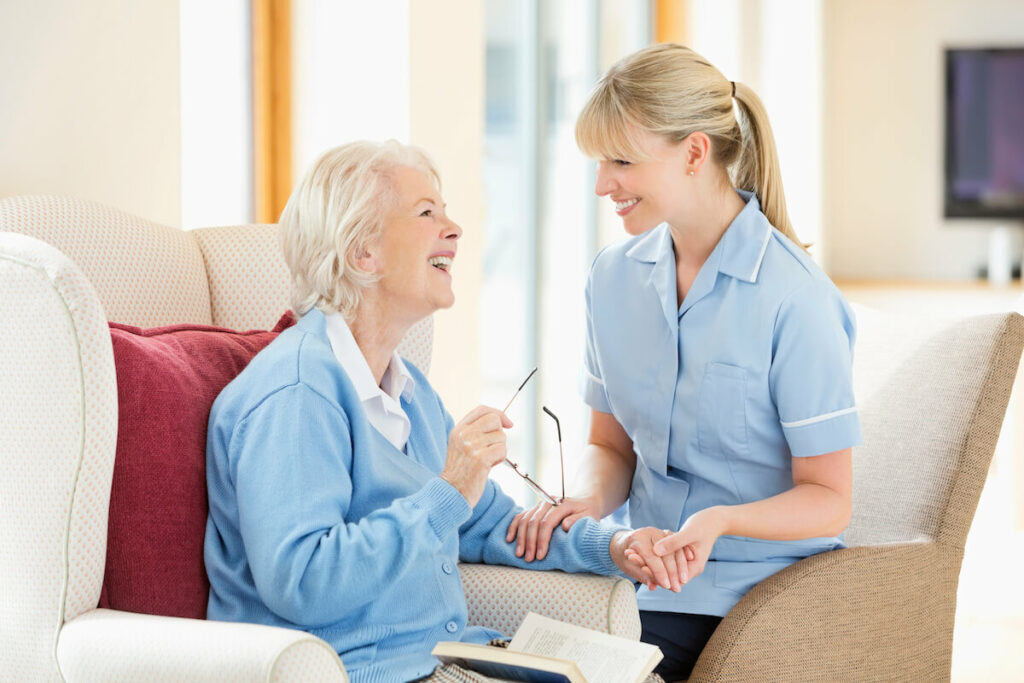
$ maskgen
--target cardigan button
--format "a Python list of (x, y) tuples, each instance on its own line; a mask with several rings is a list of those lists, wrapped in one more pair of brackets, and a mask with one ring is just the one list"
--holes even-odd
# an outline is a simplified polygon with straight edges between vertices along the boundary
[(458, 629), (457, 623), (453, 621), (449, 621), (445, 626), (446, 630), (450, 633), (455, 633)]

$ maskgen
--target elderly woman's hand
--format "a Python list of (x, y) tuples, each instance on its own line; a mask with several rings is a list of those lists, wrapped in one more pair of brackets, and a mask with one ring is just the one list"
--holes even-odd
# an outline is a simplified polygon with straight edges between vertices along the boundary
[(546, 556), (554, 529), (560, 525), (567, 532), (576, 521), (586, 517), (599, 518), (599, 509), (594, 501), (588, 498), (565, 498), (556, 507), (547, 502), (539, 502), (532, 508), (523, 511), (516, 515), (510, 523), (506, 535), (506, 542), (516, 541), (515, 556), (524, 558), (528, 563), (535, 559), (542, 560)]
[(464, 496), (471, 507), (476, 505), (483, 493), (490, 470), (506, 458), (506, 436), (504, 430), (514, 425), (502, 411), (486, 406), (477, 406), (452, 428), (449, 438), (446, 464), (440, 476), (451, 484)]

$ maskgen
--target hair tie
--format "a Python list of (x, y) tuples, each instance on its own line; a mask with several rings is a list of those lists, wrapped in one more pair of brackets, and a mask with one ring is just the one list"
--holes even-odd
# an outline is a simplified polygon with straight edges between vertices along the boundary
[(735, 98), (736, 90), (736, 85), (735, 81), (731, 81), (732, 90), (731, 95), (732, 98)]

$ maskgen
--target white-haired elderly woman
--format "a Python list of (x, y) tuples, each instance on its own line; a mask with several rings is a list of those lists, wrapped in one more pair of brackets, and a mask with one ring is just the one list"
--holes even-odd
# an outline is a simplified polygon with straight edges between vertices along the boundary
[[(486, 643), (502, 634), (467, 626), (467, 608), (456, 566), (458, 561), (523, 565), (504, 533), (518, 508), (487, 476), (505, 458), (507, 418), (500, 410), (480, 405), (455, 424), (424, 375), (395, 352), (410, 326), (454, 302), (451, 271), (462, 229), (447, 216), (436, 169), (419, 149), (392, 142), (356, 142), (328, 151), (316, 161), (288, 201), (280, 222), (285, 257), (294, 279), (294, 305), (300, 320), (261, 352), (216, 400), (210, 416), (207, 471), (210, 505), (204, 557), (211, 585), (208, 618), (300, 628), (323, 638), (338, 651), (353, 681), (402, 681), (444, 675), (429, 652), (441, 639)], [(556, 536), (541, 567), (642, 577), (638, 566), (624, 559), (628, 548), (649, 554), (664, 532), (648, 529), (633, 532), (589, 519)]]

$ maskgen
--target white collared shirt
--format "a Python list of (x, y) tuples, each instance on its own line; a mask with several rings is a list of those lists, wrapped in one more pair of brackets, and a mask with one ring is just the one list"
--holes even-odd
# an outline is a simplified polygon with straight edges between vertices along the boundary
[(397, 353), (393, 354), (379, 386), (375, 382), (368, 364), (343, 316), (339, 313), (325, 315), (327, 335), (334, 355), (354, 385), (368, 420), (373, 427), (399, 450), (404, 452), (411, 428), (410, 421), (400, 404), (400, 398), (411, 399), (415, 386), (415, 381)]

